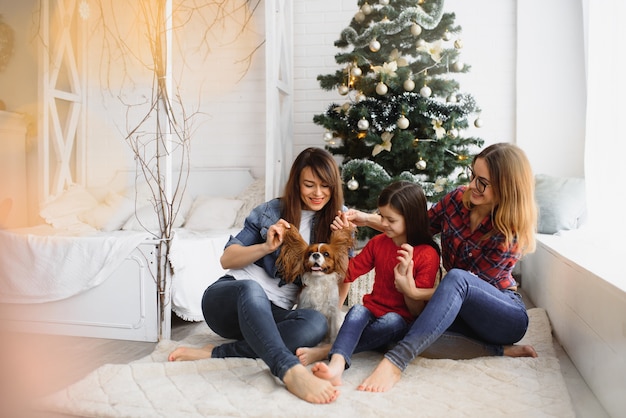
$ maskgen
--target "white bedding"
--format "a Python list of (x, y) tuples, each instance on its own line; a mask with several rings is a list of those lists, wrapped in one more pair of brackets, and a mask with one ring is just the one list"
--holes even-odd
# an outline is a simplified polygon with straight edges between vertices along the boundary
[(201, 301), (204, 290), (226, 272), (221, 266), (219, 260), (223, 252), (226, 243), (231, 235), (236, 235), (240, 229), (231, 229), (219, 231), (215, 230), (202, 232), (197, 232), (181, 229), (176, 229), (170, 253), (170, 260), (174, 273), (172, 281), (172, 310), (181, 318), (188, 321), (203, 321), (201, 306)]
[(101, 232), (86, 228), (81, 230), (58, 230), (47, 225), (17, 230), (0, 230), (0, 303), (41, 303), (60, 300), (76, 295), (102, 283), (111, 273), (115, 271), (139, 243), (151, 237), (146, 232), (126, 231)]

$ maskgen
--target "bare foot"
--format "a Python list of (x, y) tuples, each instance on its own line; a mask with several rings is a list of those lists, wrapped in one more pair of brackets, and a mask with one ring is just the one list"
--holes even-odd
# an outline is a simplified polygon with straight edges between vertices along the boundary
[(179, 347), (170, 353), (168, 357), (168, 361), (187, 361), (194, 360), (207, 359), (211, 358), (214, 345), (210, 344), (200, 348), (186, 347)]
[(287, 371), (283, 377), (283, 381), (287, 389), (296, 396), (308, 402), (318, 404), (325, 404), (333, 402), (339, 396), (339, 392), (329, 381), (321, 379), (313, 375), (305, 366), (298, 364)]
[(538, 355), (535, 350), (531, 345), (511, 345), (507, 346), (504, 346), (504, 356), (515, 357), (531, 357), (535, 358), (539, 356)]
[(330, 344), (324, 344), (313, 347), (301, 347), (297, 349), (295, 353), (299, 360), (302, 365), (307, 366), (314, 363), (319, 361), (326, 360), (328, 356), (331, 346)]
[(372, 392), (385, 392), (391, 389), (401, 378), (402, 371), (387, 359), (384, 357), (375, 369), (357, 388), (358, 390)]
[(334, 386), (338, 386), (342, 385), (342, 377), (343, 367), (339, 370), (331, 364), (327, 364), (322, 362), (318, 362), (313, 366), (311, 370), (314, 375), (322, 379), (330, 381)]

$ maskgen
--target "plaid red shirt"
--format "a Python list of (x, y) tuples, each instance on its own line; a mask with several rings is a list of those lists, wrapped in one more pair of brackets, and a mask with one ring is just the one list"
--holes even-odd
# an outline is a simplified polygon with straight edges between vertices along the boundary
[[(472, 273), (501, 290), (518, 285), (511, 274), (514, 266), (521, 256), (520, 252), (516, 248), (515, 243), (507, 248), (504, 244), (505, 238), (502, 233), (495, 231), (490, 217), (485, 219), (474, 232), (471, 231), (470, 222), (470, 210), (464, 207), (462, 200), (463, 193), (467, 186), (461, 186), (445, 196), (428, 211), (431, 223), (431, 230), (433, 234), (441, 233), (441, 245), (443, 266), (447, 270), (454, 268), (462, 269)], [(480, 240), (484, 235), (492, 231), (496, 232), (486, 239)]]

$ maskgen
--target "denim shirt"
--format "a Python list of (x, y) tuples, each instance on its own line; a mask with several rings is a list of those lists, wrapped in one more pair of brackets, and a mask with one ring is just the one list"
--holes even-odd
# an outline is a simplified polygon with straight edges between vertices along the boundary
[[(234, 244), (238, 244), (244, 246), (248, 246), (265, 242), (266, 240), (269, 227), (276, 223), (281, 218), (282, 208), (282, 200), (277, 197), (254, 208), (245, 220), (243, 228), (236, 236), (231, 236), (225, 247), (226, 248)], [(280, 252), (280, 247), (273, 252), (266, 255), (254, 263), (264, 269), (269, 276), (281, 280), (279, 286), (285, 284), (278, 272), (276, 261)], [(313, 234), (315, 227), (316, 218), (314, 216), (309, 242), (313, 241)], [(348, 210), (344, 206), (343, 211)]]

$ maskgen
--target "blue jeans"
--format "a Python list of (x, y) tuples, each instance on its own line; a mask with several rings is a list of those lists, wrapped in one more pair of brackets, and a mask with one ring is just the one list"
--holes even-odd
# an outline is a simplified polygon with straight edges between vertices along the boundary
[(346, 369), (350, 367), (352, 354), (364, 351), (383, 348), (389, 343), (398, 341), (406, 332), (408, 328), (407, 322), (398, 314), (394, 312), (390, 312), (378, 318), (375, 317), (365, 306), (357, 304), (351, 307), (347, 314), (330, 351), (328, 355), (339, 354), (344, 357), (346, 364)]
[(456, 327), (465, 328), (459, 337), (470, 333), (472, 338), (477, 340), (478, 346), (482, 342), (488, 350), (507, 345), (513, 344), (523, 337), (527, 329), (529, 320), (525, 307), (520, 295), (516, 292), (498, 289), (469, 272), (458, 269), (451, 269), (440, 283), (424, 310), (413, 323), (403, 339), (394, 347), (386, 353), (385, 357), (403, 371), (415, 357), (421, 354), (434, 343), (445, 344), (445, 339), (456, 337), (454, 332), (445, 333), (443, 341), (436, 341), (449, 329), (454, 331), (453, 323)]
[(205, 290), (202, 301), (203, 315), (208, 326), (221, 337), (237, 340), (215, 347), (212, 352), (212, 358), (239, 357), (260, 358), (267, 364), (272, 374), (282, 380), (286, 371), (300, 363), (294, 353), (297, 348), (315, 346), (325, 337), (328, 327), (325, 317), (317, 311), (308, 309), (287, 310), (272, 304), (261, 286), (253, 280), (237, 280), (227, 274), (211, 285)]

